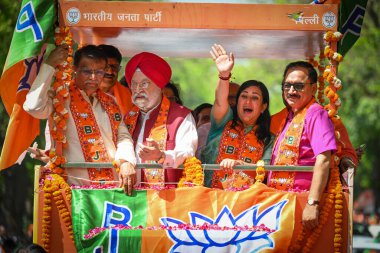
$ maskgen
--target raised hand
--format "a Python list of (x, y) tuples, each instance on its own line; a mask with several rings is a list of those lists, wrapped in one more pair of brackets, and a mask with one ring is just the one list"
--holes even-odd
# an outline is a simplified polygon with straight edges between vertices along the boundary
[(59, 64), (61, 64), (67, 59), (68, 55), (68, 46), (66, 45), (60, 45), (52, 51), (46, 60), (46, 64), (47, 64), (55, 68)]
[(225, 50), (222, 46), (218, 44), (214, 44), (210, 53), (213, 59), (214, 60), (220, 75), (224, 77), (228, 77), (230, 74), (233, 68), (234, 64), (234, 57), (232, 53), (228, 55)]

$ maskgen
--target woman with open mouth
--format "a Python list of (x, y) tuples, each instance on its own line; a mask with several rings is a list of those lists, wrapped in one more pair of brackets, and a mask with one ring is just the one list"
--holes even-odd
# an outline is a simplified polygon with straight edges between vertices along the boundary
[(262, 82), (254, 80), (248, 80), (241, 85), (236, 96), (236, 105), (231, 108), (228, 102), (229, 82), (234, 64), (234, 57), (232, 53), (227, 54), (224, 48), (220, 45), (215, 44), (210, 52), (213, 59), (219, 72), (219, 78), (215, 94), (215, 99), (211, 114), (211, 127), (207, 142), (207, 145), (202, 154), (202, 162), (212, 164), (220, 164), (221, 169), (217, 171), (205, 171), (205, 185), (215, 188), (227, 189), (234, 188), (243, 188), (248, 187), (254, 183), (255, 171), (233, 171), (236, 165), (256, 164), (258, 160), (263, 160), (269, 163), (273, 144), (273, 139), (270, 133), (269, 94), (267, 88)]

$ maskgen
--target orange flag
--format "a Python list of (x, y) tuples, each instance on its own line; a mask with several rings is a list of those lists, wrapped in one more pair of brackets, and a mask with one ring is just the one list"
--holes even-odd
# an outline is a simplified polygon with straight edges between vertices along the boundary
[(5, 65), (4, 71), (0, 81), (0, 95), (3, 103), (10, 118), (3, 147), (0, 158), (0, 171), (13, 165), (19, 157), (30, 145), (39, 133), (39, 120), (35, 119), (24, 111), (22, 107), (27, 93), (40, 68), (45, 50), (47, 41), (53, 39), (53, 27), (56, 17), (56, 12), (54, 2), (49, 0), (23, 0), (20, 11)]

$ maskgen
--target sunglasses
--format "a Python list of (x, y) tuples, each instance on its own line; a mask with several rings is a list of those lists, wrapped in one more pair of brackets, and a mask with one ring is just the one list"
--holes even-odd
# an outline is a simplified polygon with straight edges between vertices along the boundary
[(283, 90), (288, 91), (293, 87), (294, 90), (299, 92), (304, 90), (305, 84), (310, 84), (312, 83), (308, 83), (296, 82), (297, 83), (284, 82), (282, 86)]

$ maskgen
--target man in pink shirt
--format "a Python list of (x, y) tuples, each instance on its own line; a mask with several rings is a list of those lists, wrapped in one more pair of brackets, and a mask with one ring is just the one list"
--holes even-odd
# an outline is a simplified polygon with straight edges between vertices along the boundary
[(288, 64), (284, 72), (284, 76), (282, 86), (284, 102), (287, 106), (289, 110), (287, 116), (280, 125), (271, 160), (271, 164), (278, 165), (297, 165), (314, 166), (313, 172), (271, 172), (268, 179), (268, 185), (281, 190), (309, 190), (308, 202), (304, 210), (303, 217), (303, 223), (307, 229), (311, 229), (318, 225), (319, 202), (328, 181), (331, 155), (337, 148), (334, 133), (334, 127), (328, 116), (327, 112), (322, 106), (315, 102), (314, 95), (317, 89), (317, 73), (310, 63), (301, 61)]

